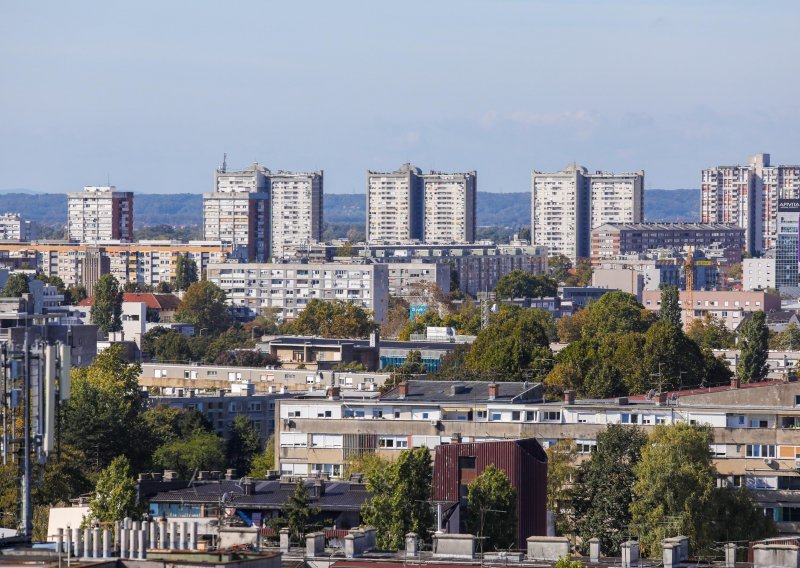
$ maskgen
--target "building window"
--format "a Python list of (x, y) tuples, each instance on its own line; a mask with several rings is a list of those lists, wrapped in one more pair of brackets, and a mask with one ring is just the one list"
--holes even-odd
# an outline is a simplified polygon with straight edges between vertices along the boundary
[(746, 444), (746, 455), (749, 459), (750, 457), (754, 458), (775, 458), (775, 445), (759, 444)]

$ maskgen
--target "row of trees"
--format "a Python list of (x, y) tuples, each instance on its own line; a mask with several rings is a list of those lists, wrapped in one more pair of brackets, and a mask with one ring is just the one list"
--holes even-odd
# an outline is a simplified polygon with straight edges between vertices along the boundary
[(765, 538), (776, 533), (775, 525), (755, 504), (747, 490), (716, 486), (717, 472), (708, 449), (714, 438), (710, 428), (685, 424), (656, 426), (650, 436), (635, 427), (612, 425), (598, 435), (596, 451), (578, 467), (573, 466), (576, 449), (570, 440), (564, 441), (548, 449), (548, 508), (556, 512), (557, 528), (563, 534), (576, 534), (586, 549), (590, 538), (600, 538), (604, 554), (619, 555), (621, 542), (638, 535), (644, 553), (653, 557), (661, 556), (661, 540), (670, 536), (685, 535), (690, 538), (690, 547), (700, 555), (713, 554), (714, 543)]

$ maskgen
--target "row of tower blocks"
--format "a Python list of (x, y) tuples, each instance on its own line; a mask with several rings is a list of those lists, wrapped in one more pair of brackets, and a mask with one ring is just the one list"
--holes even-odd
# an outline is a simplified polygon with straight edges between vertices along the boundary
[[(229, 171), (225, 164), (214, 172), (214, 191), (203, 194), (204, 239), (230, 246), (235, 258), (263, 262), (271, 258), (281, 258), (306, 245), (322, 241), (323, 221), (323, 172), (273, 172), (258, 163), (242, 170)], [(407, 162), (395, 172), (367, 171), (366, 237), (369, 244), (401, 244), (414, 242), (441, 245), (475, 242), (477, 175), (475, 171), (460, 173), (424, 172)], [(546, 246), (550, 255), (562, 254), (572, 259), (590, 256), (591, 230), (605, 224), (627, 224), (644, 222), (644, 171), (627, 173), (589, 172), (585, 167), (573, 163), (557, 173), (532, 172), (531, 234), (532, 244)], [(781, 227), (781, 211), (800, 212), (800, 166), (771, 166), (769, 154), (757, 154), (745, 166), (720, 166), (703, 170), (701, 190), (701, 222), (730, 224), (745, 228), (746, 249), (752, 254), (777, 247), (781, 232), (797, 232), (797, 215), (787, 215), (789, 227)], [(118, 192), (115, 187), (86, 187), (83, 192), (69, 193), (69, 239), (80, 243), (133, 240), (133, 192)]]

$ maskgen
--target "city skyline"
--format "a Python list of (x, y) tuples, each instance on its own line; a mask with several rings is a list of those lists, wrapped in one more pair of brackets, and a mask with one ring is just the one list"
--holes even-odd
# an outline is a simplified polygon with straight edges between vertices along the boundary
[[(295, 171), (326, 170), (326, 193), (362, 193), (365, 169), (389, 170), (406, 161), (445, 171), (479, 171), (484, 192), (526, 192), (531, 170), (559, 171), (568, 163), (601, 164), (618, 172), (646, 170), (648, 188), (698, 188), (702, 169), (768, 150), (776, 162), (791, 165), (800, 145), (791, 135), (798, 123), (795, 78), (784, 71), (798, 55), (791, 15), (798, 5), (773, 1), (759, 11), (744, 3), (676, 2), (660, 5), (625, 2), (557, 4), (509, 1), (501, 3), (408, 3), (378, 15), (352, 3), (313, 4), (310, 9), (254, 3), (216, 9), (209, 4), (159, 6), (157, 18), (152, 17), (154, 3), (124, 9), (91, 2), (76, 8), (49, 3), (44, 18), (39, 5), (4, 5), (0, 22), (0, 48), (9, 55), (2, 64), (6, 85), (0, 97), (6, 116), (0, 127), (0, 188), (63, 193), (88, 185), (113, 185), (139, 193), (207, 192), (211, 185), (208, 164), (218, 165), (226, 151), (233, 169), (258, 161)], [(782, 77), (782, 89), (742, 89), (744, 70), (756, 70), (761, 77)], [(757, 29), (769, 29), (756, 43), (739, 41)]]

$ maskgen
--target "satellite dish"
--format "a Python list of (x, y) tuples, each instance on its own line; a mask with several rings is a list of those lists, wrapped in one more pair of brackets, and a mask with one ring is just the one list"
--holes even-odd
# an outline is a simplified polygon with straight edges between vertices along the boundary
[(497, 312), (498, 314), (498, 308), (497, 304), (493, 304), (491, 307), (491, 312), (496, 314)]

